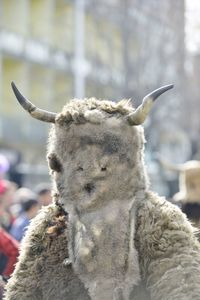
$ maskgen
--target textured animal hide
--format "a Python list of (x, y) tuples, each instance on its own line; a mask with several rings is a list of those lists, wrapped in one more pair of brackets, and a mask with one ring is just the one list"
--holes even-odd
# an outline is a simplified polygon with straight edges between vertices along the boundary
[(91, 99), (84, 99), (70, 102), (57, 117), (50, 134), (47, 156), (54, 185), (54, 204), (42, 209), (39, 215), (33, 220), (23, 241), (20, 257), (13, 275), (7, 286), (6, 300), (40, 299), (45, 300), (57, 299), (128, 300), (173, 300), (198, 300), (200, 293), (200, 247), (193, 228), (179, 208), (150, 192), (143, 159), (144, 136), (142, 126), (130, 126), (125, 117), (135, 110), (127, 101), (116, 103)]

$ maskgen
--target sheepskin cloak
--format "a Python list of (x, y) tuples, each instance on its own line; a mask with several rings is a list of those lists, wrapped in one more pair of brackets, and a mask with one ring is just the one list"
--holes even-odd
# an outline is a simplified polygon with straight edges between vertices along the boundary
[[(133, 288), (130, 299), (139, 300), (192, 300), (199, 299), (200, 291), (200, 246), (194, 234), (194, 229), (186, 219), (185, 215), (177, 207), (152, 193), (148, 192), (145, 199), (141, 199), (140, 203), (137, 203), (135, 243), (139, 256), (140, 269), (141, 279), (137, 286)], [(53, 204), (48, 207), (42, 209), (38, 215), (32, 222), (23, 241), (20, 257), (13, 275), (7, 285), (6, 300), (24, 300), (29, 299), (34, 300), (61, 300), (65, 299), (72, 300), (82, 300), (91, 299), (82, 282), (74, 272), (72, 266), (68, 261), (69, 257), (68, 248), (68, 217), (59, 205)]]
[(27, 299), (48, 300), (80, 299), (103, 300), (194, 300), (200, 298), (200, 246), (195, 236), (193, 228), (184, 215), (179, 209), (165, 200), (150, 192), (143, 159), (144, 138), (142, 126), (133, 126), (126, 118), (135, 111), (128, 101), (122, 101), (118, 103), (93, 99), (70, 101), (56, 117), (50, 134), (48, 151), (47, 155), (53, 181), (55, 194), (54, 204), (42, 209), (38, 216), (34, 219), (23, 241), (20, 257), (13, 275), (7, 284), (6, 300), (23, 300)]

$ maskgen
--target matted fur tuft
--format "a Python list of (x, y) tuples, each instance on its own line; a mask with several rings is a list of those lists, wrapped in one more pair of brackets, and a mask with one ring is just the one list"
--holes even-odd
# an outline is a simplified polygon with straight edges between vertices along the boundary
[[(76, 123), (83, 123), (87, 121), (94, 123), (99, 123), (104, 119), (102, 118), (108, 117), (109, 114), (113, 114), (121, 116), (127, 115), (135, 110), (134, 109), (131, 104), (131, 101), (124, 99), (118, 102), (114, 102), (106, 100), (98, 100), (94, 98), (82, 99), (84, 100), (76, 99), (72, 100), (64, 106), (63, 111), (57, 115), (56, 122), (59, 124), (67, 123), (73, 121)], [(95, 117), (92, 117), (92, 113), (94, 113)], [(98, 110), (99, 116), (96, 115)], [(101, 115), (101, 118), (98, 117)]]

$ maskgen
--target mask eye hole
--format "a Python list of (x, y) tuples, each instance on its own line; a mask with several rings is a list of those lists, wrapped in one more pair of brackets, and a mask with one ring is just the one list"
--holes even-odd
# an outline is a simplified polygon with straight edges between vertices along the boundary
[(83, 169), (80, 165), (77, 169), (77, 171), (83, 171)]
[(104, 172), (108, 169), (105, 167), (101, 167), (101, 171)]

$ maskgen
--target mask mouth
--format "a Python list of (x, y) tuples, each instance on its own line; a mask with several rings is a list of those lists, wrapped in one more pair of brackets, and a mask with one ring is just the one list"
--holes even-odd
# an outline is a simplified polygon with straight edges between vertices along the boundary
[(87, 183), (84, 187), (84, 189), (87, 193), (87, 194), (91, 195), (95, 190), (95, 188), (94, 183), (90, 182), (91, 183)]

